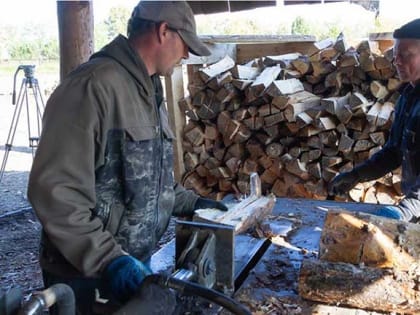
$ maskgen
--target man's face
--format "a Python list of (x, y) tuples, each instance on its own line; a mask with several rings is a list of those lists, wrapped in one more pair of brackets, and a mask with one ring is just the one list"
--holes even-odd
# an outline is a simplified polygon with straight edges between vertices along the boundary
[(414, 84), (420, 80), (420, 40), (414, 39), (396, 39), (394, 46), (394, 65), (396, 66), (399, 77), (401, 81), (406, 82), (410, 82)]
[(177, 64), (183, 59), (188, 58), (188, 47), (177, 32), (176, 30), (170, 29), (168, 28), (165, 34), (165, 42), (159, 55), (157, 67), (157, 73), (164, 76), (169, 76), (173, 73), (174, 67)]

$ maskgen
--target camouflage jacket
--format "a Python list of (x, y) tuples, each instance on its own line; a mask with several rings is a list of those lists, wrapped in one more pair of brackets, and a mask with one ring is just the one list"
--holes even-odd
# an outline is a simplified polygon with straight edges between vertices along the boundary
[(395, 169), (400, 166), (402, 167), (402, 179), (401, 188), (406, 197), (400, 202), (399, 206), (403, 212), (404, 219), (408, 221), (417, 221), (420, 217), (420, 84), (414, 87), (408, 84), (404, 89), (396, 105), (395, 117), (388, 140), (382, 149), (361, 165), (355, 168), (357, 172), (363, 181), (366, 181), (378, 178)]
[(28, 197), (43, 227), (40, 258), (42, 268), (59, 275), (97, 277), (110, 260), (125, 253), (132, 255), (141, 260), (147, 260), (167, 227), (171, 215), (191, 214), (198, 196), (174, 183), (173, 174), (173, 155), (172, 146), (173, 134), (169, 126), (159, 76), (149, 76), (143, 63), (123, 36), (118, 36), (115, 40), (91, 57), (89, 61), (71, 73), (57, 88), (48, 100), (43, 120), (43, 130), (30, 175)]

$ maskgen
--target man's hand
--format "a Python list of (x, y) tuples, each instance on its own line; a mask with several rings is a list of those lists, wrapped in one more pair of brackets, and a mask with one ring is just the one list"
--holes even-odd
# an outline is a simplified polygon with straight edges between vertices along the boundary
[(395, 206), (386, 206), (376, 210), (373, 214), (375, 215), (393, 219), (402, 220), (403, 218), (403, 214), (399, 207)]
[(223, 211), (227, 211), (228, 209), (223, 203), (211, 199), (205, 198), (199, 197), (201, 198), (198, 198), (194, 206), (194, 210), (200, 209), (215, 208)]
[(350, 190), (357, 184), (359, 179), (357, 173), (353, 171), (351, 171), (349, 172), (342, 173), (338, 175), (329, 183), (328, 188), (328, 193), (331, 195), (344, 195)]
[(144, 278), (152, 273), (149, 267), (133, 257), (128, 255), (124, 255), (116, 258), (109, 263), (104, 272), (104, 279), (109, 290), (115, 299), (121, 302), (125, 302), (137, 292)]

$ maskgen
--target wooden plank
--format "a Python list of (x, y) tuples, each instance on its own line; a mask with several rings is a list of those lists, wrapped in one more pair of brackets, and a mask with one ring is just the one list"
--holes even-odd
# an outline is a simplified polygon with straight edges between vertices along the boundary
[(249, 44), (270, 43), (277, 43), (304, 42), (315, 42), (316, 39), (315, 36), (309, 35), (203, 35), (199, 36), (200, 40), (206, 43), (245, 43)]
[(260, 43), (257, 45), (253, 44), (249, 44), (237, 43), (237, 52), (236, 61), (239, 63), (244, 63), (252, 59), (266, 56), (271, 55), (279, 55), (298, 52), (302, 54), (307, 54), (307, 52), (311, 50), (313, 46), (313, 40), (307, 40), (309, 41), (293, 42), (288, 42), (266, 43)]
[[(252, 59), (269, 55), (277, 55), (287, 53), (299, 52), (303, 54), (312, 48), (311, 43), (315, 42), (315, 37), (307, 35), (299, 36), (295, 35), (212, 35), (204, 35), (199, 38), (204, 42), (211, 52), (211, 56), (196, 56), (190, 54), (188, 59), (183, 61), (184, 64), (211, 64), (216, 62), (228, 55), (238, 63), (242, 64)], [(261, 50), (255, 50), (259, 46), (264, 45)]]
[(179, 65), (174, 68), (173, 74), (169, 77), (165, 77), (165, 85), (167, 104), (170, 125), (175, 134), (175, 141), (173, 142), (174, 148), (174, 179), (180, 183), (182, 176), (185, 172), (185, 168), (183, 158), (184, 152), (181, 141), (184, 127), (186, 123), (185, 116), (177, 102), (184, 98), (183, 75), (182, 65)]
[(200, 209), (195, 211), (194, 220), (207, 222), (220, 223), (230, 225), (235, 227), (235, 234), (239, 234), (244, 232), (250, 228), (256, 226), (257, 222), (260, 222), (271, 213), (275, 203), (276, 198), (273, 194), (269, 196), (250, 196), (232, 207), (226, 212), (215, 209)]

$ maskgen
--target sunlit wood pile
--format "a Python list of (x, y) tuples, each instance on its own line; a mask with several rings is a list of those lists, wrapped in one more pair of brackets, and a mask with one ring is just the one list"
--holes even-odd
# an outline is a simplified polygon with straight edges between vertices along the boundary
[[(373, 47), (369, 41), (363, 41), (356, 48), (347, 46), (341, 34), (336, 40), (329, 39), (314, 43), (312, 53), (305, 55), (294, 53), (255, 59), (243, 64), (237, 64), (228, 56), (214, 64), (203, 66), (196, 71), (188, 83), (189, 96), (178, 102), (188, 119), (183, 132), (184, 163), (186, 171), (183, 177), (183, 186), (193, 189), (201, 195), (220, 199), (228, 193), (245, 194), (249, 192), (249, 175), (256, 171), (261, 179), (264, 193), (272, 192), (277, 196), (300, 197), (325, 199), (327, 195), (327, 185), (337, 173), (349, 170), (370, 157), (382, 147), (387, 139), (400, 86), (392, 61), (392, 51), (381, 52)], [(357, 185), (348, 195), (352, 200), (378, 203), (396, 203), (400, 197), (400, 175), (397, 171), (376, 181)]]

